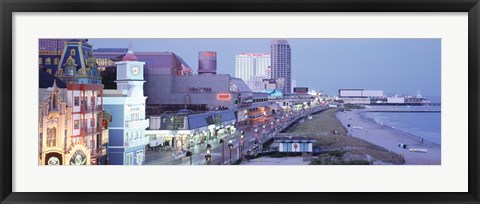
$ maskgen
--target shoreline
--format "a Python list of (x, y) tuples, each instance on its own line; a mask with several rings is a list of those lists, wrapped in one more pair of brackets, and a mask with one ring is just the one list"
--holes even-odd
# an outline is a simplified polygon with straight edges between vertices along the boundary
[[(368, 119), (368, 117), (362, 115), (363, 111), (354, 108), (353, 110), (344, 112), (338, 111), (335, 115), (337, 118), (347, 130), (350, 135), (364, 140), (387, 149), (404, 155), (406, 165), (422, 165), (441, 164), (441, 146), (426, 140), (422, 143), (418, 136), (384, 125), (378, 123), (372, 119)], [(409, 148), (427, 149), (427, 153), (410, 152)], [(405, 144), (409, 146), (406, 150), (397, 146), (400, 144)], [(347, 127), (349, 123), (351, 127)]]
[(358, 113), (361, 117), (362, 119), (370, 121), (388, 129), (389, 129), (392, 131), (398, 132), (398, 133), (407, 135), (411, 137), (413, 139), (415, 139), (422, 143), (434, 143), (430, 141), (429, 141), (424, 138), (420, 136), (415, 135), (399, 129), (397, 129), (391, 126), (384, 124), (379, 123), (373, 118), (366, 116), (366, 113), (370, 111), (359, 111), (359, 113)]

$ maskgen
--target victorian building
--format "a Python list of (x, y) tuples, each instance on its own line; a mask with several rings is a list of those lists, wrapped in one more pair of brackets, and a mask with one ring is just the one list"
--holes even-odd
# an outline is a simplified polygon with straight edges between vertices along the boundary
[(107, 117), (103, 113), (103, 87), (101, 80), (92, 51), (92, 46), (83, 40), (73, 40), (65, 42), (63, 52), (59, 62), (57, 71), (55, 75), (66, 84), (66, 89), (59, 89), (55, 82), (53, 87), (47, 89), (45, 96), (40, 106), (40, 125), (41, 127), (39, 137), (40, 164), (86, 165), (101, 164), (107, 164), (106, 153), (106, 147), (108, 143)]
[(39, 165), (63, 165), (67, 159), (65, 157), (68, 152), (68, 148), (67, 144), (69, 144), (71, 131), (71, 113), (72, 109), (67, 107), (67, 104), (65, 100), (66, 96), (66, 91), (58, 88), (54, 81), (53, 87), (48, 88), (45, 93), (43, 98), (41, 100), (39, 111)]

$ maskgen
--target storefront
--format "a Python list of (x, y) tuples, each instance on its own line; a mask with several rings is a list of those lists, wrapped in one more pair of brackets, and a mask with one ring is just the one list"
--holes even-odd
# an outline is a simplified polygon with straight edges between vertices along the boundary
[[(214, 141), (218, 141), (219, 139), (236, 132), (235, 123), (236, 122), (234, 112), (230, 110), (223, 111), (215, 111), (196, 114), (177, 116), (175, 115), (166, 117), (156, 116), (151, 118), (154, 124), (150, 125), (150, 129), (145, 131), (151, 140), (161, 140), (163, 142), (162, 146), (169, 146), (179, 150)], [(173, 125), (169, 125), (168, 121), (172, 121)], [(163, 128), (177, 128), (175, 129), (161, 129)], [(153, 127), (160, 128), (158, 129), (151, 129)]]

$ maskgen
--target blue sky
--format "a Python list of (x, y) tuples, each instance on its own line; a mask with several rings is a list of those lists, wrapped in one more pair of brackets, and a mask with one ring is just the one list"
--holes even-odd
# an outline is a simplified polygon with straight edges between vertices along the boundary
[[(292, 79), (297, 80), (297, 86), (306, 86), (311, 89), (320, 90), (329, 95), (337, 95), (339, 88), (383, 89), (386, 94), (406, 94), (415, 95), (418, 89), (425, 96), (440, 96), (441, 90), (441, 39), (287, 39), (292, 49)], [(181, 57), (197, 72), (198, 65), (197, 60), (199, 51), (217, 51), (217, 73), (235, 75), (235, 55), (243, 52), (260, 53), (270, 52), (270, 39), (88, 39), (95, 48), (127, 48), (131, 42), (134, 51), (166, 51), (173, 52)]]

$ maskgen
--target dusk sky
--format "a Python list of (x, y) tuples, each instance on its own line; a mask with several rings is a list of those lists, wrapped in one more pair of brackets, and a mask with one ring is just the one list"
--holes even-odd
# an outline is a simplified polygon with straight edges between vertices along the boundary
[[(415, 95), (419, 89), (423, 96), (440, 96), (441, 90), (441, 39), (287, 39), (292, 51), (292, 79), (297, 81), (297, 86), (305, 86), (318, 91), (322, 90), (329, 95), (338, 95), (338, 88), (383, 89), (385, 94), (406, 94)], [(90, 38), (89, 42), (96, 48), (127, 48), (131, 42), (134, 51), (154, 51), (159, 52), (166, 51), (176, 53), (197, 73), (199, 51), (217, 51), (217, 73), (235, 75), (235, 55), (241, 53), (270, 53), (270, 39), (94, 39)]]

